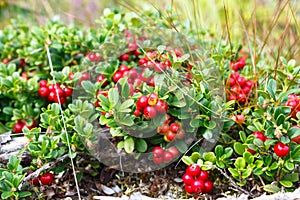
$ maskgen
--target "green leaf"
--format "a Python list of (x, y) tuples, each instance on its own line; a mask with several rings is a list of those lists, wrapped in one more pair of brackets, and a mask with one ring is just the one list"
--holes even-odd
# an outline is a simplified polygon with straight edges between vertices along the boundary
[(245, 143), (247, 138), (245, 132), (244, 131), (240, 131), (239, 134), (240, 138), (243, 143)]
[(128, 153), (132, 153), (134, 150), (134, 145), (135, 147), (134, 143), (134, 139), (132, 137), (128, 137), (124, 142), (124, 150)]
[(256, 168), (253, 170), (253, 174), (257, 176), (259, 176), (263, 174), (263, 169), (261, 168)]
[(285, 187), (287, 187), (288, 188), (293, 186), (293, 183), (291, 181), (285, 180), (280, 180), (279, 183)]
[(246, 151), (245, 151), (243, 155), (244, 158), (247, 163), (250, 164), (254, 162), (254, 157), (250, 152)]
[(276, 101), (276, 89), (277, 91), (276, 81), (274, 79), (270, 79), (267, 86), (267, 90), (271, 98), (275, 101)]
[(131, 116), (132, 115), (126, 115), (126, 116), (121, 119), (120, 118), (120, 123), (126, 126), (130, 126), (134, 125), (134, 122)]
[(9, 191), (4, 191), (1, 195), (2, 200), (3, 199), (6, 199), (12, 196), (13, 194), (13, 192)]
[(21, 191), (23, 192), (19, 192), (19, 198), (23, 198), (29, 196), (31, 196), (31, 192), (27, 191)]
[(298, 127), (293, 127), (289, 129), (288, 132), (287, 131), (289, 137), (292, 138), (298, 137), (300, 134), (300, 128)]
[(119, 143), (118, 141), (117, 148), (119, 149), (123, 149), (124, 147), (124, 141), (120, 141)]
[(263, 147), (264, 145), (264, 143), (262, 142), (263, 141), (257, 138), (256, 137), (253, 141), (254, 145), (258, 146), (259, 147)]
[(224, 150), (222, 145), (217, 145), (215, 148), (215, 154), (217, 158), (220, 158), (223, 154)]
[(144, 139), (140, 138), (139, 138), (135, 140), (135, 147), (137, 151), (142, 153), (146, 152), (146, 151), (148, 147), (147, 143)]
[(213, 163), (216, 161), (216, 157), (214, 153), (212, 152), (206, 152), (203, 154), (203, 158), (205, 161), (209, 161)]
[(249, 177), (250, 176), (252, 172), (252, 168), (247, 168), (246, 170), (242, 172), (242, 178), (244, 178), (244, 179)]
[(195, 163), (199, 160), (198, 159), (202, 158), (201, 157), (199, 152), (193, 152), (191, 156), (190, 157)]
[[(130, 99), (128, 100), (127, 100), (121, 104), (118, 110), (119, 112), (123, 112), (128, 111), (128, 108), (134, 104), (134, 100)], [(130, 108), (129, 113), (131, 110)]]
[(298, 182), (299, 180), (299, 173), (291, 173), (286, 175), (285, 175), (283, 179), (283, 180), (287, 180), (293, 182)]
[(82, 81), (81, 86), (82, 84), (82, 86), (86, 92), (92, 95), (94, 95), (96, 91), (95, 85), (90, 82), (92, 81)]
[(245, 146), (240, 143), (241, 142), (237, 142), (235, 143), (234, 144), (234, 148), (235, 152), (239, 155), (243, 155), (243, 154), (245, 151)]
[(277, 186), (273, 184), (268, 184), (264, 186), (263, 185), (263, 189), (267, 192), (272, 193), (276, 193), (280, 191), (280, 188)]
[(287, 169), (290, 171), (294, 170), (295, 166), (293, 162), (287, 161), (284, 163), (284, 165), (286, 168)]
[(109, 101), (110, 101), (112, 106), (115, 107), (117, 106), (115, 105), (118, 105), (120, 98), (118, 91), (118, 89), (116, 88), (110, 88), (108, 94)]
[(276, 122), (277, 126), (278, 126), (282, 125), (285, 121), (286, 116), (284, 114), (280, 114), (276, 120)]
[(195, 164), (196, 163), (192, 160), (193, 159), (188, 156), (183, 156), (181, 160), (187, 165)]
[(231, 173), (233, 177), (238, 178), (240, 177), (238, 176), (240, 176), (238, 171), (237, 170), (232, 168), (228, 168), (229, 172)]
[(237, 169), (244, 169), (246, 167), (246, 163), (244, 158), (240, 157), (238, 157), (235, 162), (234, 164)]

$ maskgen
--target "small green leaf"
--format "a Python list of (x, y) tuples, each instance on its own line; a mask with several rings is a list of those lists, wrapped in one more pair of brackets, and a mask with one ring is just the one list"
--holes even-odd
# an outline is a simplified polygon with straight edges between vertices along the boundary
[(290, 138), (294, 138), (299, 136), (300, 134), (300, 128), (295, 126), (295, 127), (290, 128), (288, 131), (288, 135)]
[(291, 181), (285, 180), (280, 180), (279, 183), (285, 187), (287, 187), (288, 188), (293, 186), (293, 183)]
[(95, 85), (90, 82), (92, 81), (82, 81), (81, 86), (82, 84), (83, 89), (88, 93), (92, 95), (94, 95), (96, 91)]
[(31, 196), (31, 192), (27, 191), (21, 191), (23, 192), (19, 192), (19, 198), (23, 198), (29, 196)]
[(198, 160), (199, 159), (201, 158), (200, 153), (196, 152), (193, 152), (191, 156), (189, 157), (196, 163)]
[(216, 158), (215, 154), (212, 152), (206, 152), (203, 154), (203, 158), (205, 161), (209, 161), (213, 163), (215, 162)]
[(247, 168), (246, 170), (242, 172), (242, 178), (244, 178), (244, 179), (249, 177), (250, 176), (252, 172), (252, 168)]
[(9, 191), (4, 191), (1, 195), (1, 196), (2, 199), (6, 199), (12, 196), (13, 196), (13, 192)]
[(238, 178), (240, 177), (238, 176), (240, 176), (238, 171), (237, 170), (232, 168), (228, 168), (229, 172), (231, 173), (233, 177)]
[(134, 103), (134, 100), (130, 99), (128, 100), (127, 100), (121, 104), (118, 110), (120, 112), (124, 112), (124, 110), (128, 110), (126, 109), (130, 108), (130, 105), (131, 107)]
[(255, 168), (253, 171), (253, 173), (254, 175), (259, 176), (263, 174), (263, 168)]
[(221, 145), (217, 145), (215, 149), (215, 154), (217, 158), (221, 157), (223, 155), (224, 151), (223, 146)]
[(237, 169), (244, 169), (246, 167), (246, 163), (244, 158), (240, 157), (238, 157), (235, 162), (234, 164)]
[(272, 193), (276, 193), (280, 191), (280, 188), (277, 186), (273, 184), (268, 184), (264, 186), (263, 189), (267, 192)]
[(286, 168), (287, 169), (290, 171), (294, 170), (295, 166), (293, 162), (287, 161), (284, 163), (284, 165)]
[(132, 137), (128, 137), (124, 142), (124, 150), (128, 153), (132, 153), (134, 150), (134, 145), (135, 147), (134, 143), (134, 139)]
[(134, 122), (131, 116), (132, 115), (127, 115), (125, 116), (119, 120), (120, 124), (122, 124), (126, 126), (130, 126), (134, 125)]
[(245, 151), (245, 146), (240, 143), (241, 142), (237, 142), (235, 143), (234, 144), (234, 148), (235, 152), (239, 155), (243, 155), (243, 154)]
[(245, 143), (247, 138), (245, 132), (244, 131), (240, 131), (239, 134), (240, 138), (243, 143)]
[(267, 90), (271, 98), (275, 101), (276, 101), (276, 89), (277, 91), (276, 81), (274, 79), (270, 79), (267, 86)]
[(143, 153), (147, 150), (148, 146), (146, 141), (144, 140), (145, 139), (139, 138), (135, 140), (135, 147), (138, 152)]
[(124, 147), (124, 141), (120, 141), (119, 143), (118, 141), (117, 148), (119, 149), (123, 149)]
[(243, 155), (244, 158), (247, 163), (250, 164), (254, 162), (254, 157), (250, 152), (246, 151), (245, 151)]
[(181, 160), (187, 165), (195, 164), (195, 162), (188, 156), (183, 156)]
[(284, 180), (288, 180), (292, 182), (296, 182), (299, 181), (299, 173), (292, 173), (285, 175), (286, 176), (282, 179)]

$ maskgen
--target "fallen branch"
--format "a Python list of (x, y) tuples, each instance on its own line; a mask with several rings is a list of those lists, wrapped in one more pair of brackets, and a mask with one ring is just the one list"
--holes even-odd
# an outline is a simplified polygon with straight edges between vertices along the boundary
[(245, 194), (246, 194), (251, 197), (254, 197), (254, 195), (253, 195), (249, 192), (238, 186), (231, 177), (226, 174), (223, 170), (217, 167), (216, 168), (217, 170), (230, 181), (231, 185), (238, 190), (244, 193)]
[(19, 190), (21, 190), (24, 183), (30, 180), (38, 177), (42, 171), (46, 170), (52, 167), (58, 163), (59, 162), (61, 162), (65, 160), (68, 156), (68, 154), (63, 155), (62, 157), (58, 158), (55, 160), (47, 163), (40, 168), (35, 171), (24, 178), (18, 187)]

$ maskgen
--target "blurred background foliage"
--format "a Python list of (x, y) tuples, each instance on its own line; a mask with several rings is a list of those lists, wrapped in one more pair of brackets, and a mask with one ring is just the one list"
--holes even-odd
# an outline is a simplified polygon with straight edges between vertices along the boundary
[(295, 58), (300, 62), (300, 53), (299, 49), (300, 43), (300, 0), (208, 0), (138, 0), (102, 0), (98, 1), (92, 0), (28, 0), (24, 1), (20, 0), (0, 0), (0, 28), (9, 24), (11, 19), (18, 17), (30, 23), (44, 24), (47, 20), (56, 18), (66, 23), (75, 23), (81, 26), (97, 26), (96, 20), (102, 15), (105, 8), (114, 8), (118, 10), (127, 10), (136, 12), (139, 16), (143, 17), (143, 13), (147, 10), (152, 10), (158, 12), (168, 20), (172, 16), (176, 15), (181, 23), (187, 23), (186, 18), (192, 22), (187, 24), (194, 32), (199, 32), (198, 36), (200, 37), (200, 31), (207, 30), (218, 38), (225, 38), (232, 42), (246, 44), (253, 48), (259, 48), (263, 47), (271, 56), (275, 58), (280, 50), (282, 55), (288, 58)]

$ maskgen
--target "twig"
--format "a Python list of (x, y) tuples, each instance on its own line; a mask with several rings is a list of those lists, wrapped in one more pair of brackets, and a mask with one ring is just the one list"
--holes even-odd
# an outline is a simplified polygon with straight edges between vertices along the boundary
[(217, 170), (230, 181), (231, 185), (237, 189), (238, 190), (246, 194), (251, 197), (253, 197), (253, 195), (247, 191), (237, 185), (232, 178), (227, 175), (223, 170), (217, 167), (216, 168)]
[(66, 154), (61, 157), (60, 157), (53, 161), (47, 163), (40, 168), (38, 169), (34, 172), (25, 177), (22, 181), (18, 187), (19, 190), (21, 190), (24, 183), (27, 182), (27, 181), (38, 177), (41, 172), (45, 170), (50, 168), (59, 162), (61, 162), (65, 160), (68, 156), (68, 154)]

